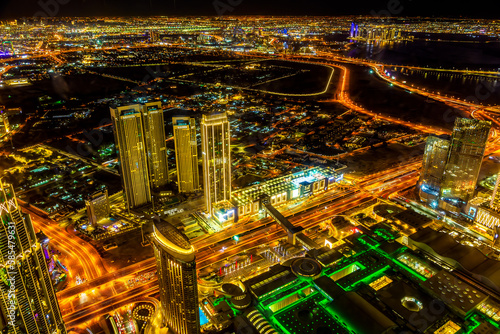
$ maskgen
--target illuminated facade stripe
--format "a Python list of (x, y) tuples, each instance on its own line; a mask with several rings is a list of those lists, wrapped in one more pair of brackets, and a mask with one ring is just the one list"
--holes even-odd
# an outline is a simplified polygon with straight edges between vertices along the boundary
[(484, 207), (479, 207), (475, 218), (475, 222), (487, 227), (491, 229), (493, 229), (496, 227), (500, 227), (500, 214), (497, 213), (489, 209), (483, 208)]
[(111, 109), (111, 116), (113, 121), (116, 149), (118, 149), (120, 170), (124, 192), (128, 208), (134, 208), (151, 202), (151, 195), (144, 138), (144, 134), (140, 109), (140, 105), (132, 105)]
[(163, 111), (161, 102), (152, 102), (141, 105), (141, 110), (143, 121), (145, 143), (148, 162), (149, 176), (152, 189), (159, 188), (167, 184), (169, 180), (165, 130)]
[(204, 187), (206, 211), (213, 215), (214, 213), (214, 204), (230, 200), (231, 196), (231, 165), (230, 142), (230, 125), (226, 113), (219, 114), (203, 115), (201, 126), (202, 150), (203, 165)]
[(193, 192), (199, 189), (198, 155), (197, 150), (196, 132), (195, 119), (188, 117), (175, 117), (172, 119), (175, 147), (176, 161), (178, 184), (179, 192)]
[[(8, 323), (8, 333), (26, 333), (30, 334), (53, 333), (60, 333), (65, 334), (66, 330), (64, 325), (54, 289), (49, 274), (42, 248), (37, 241), (29, 215), (22, 215), (15, 199), (15, 195), (12, 186), (3, 185), (0, 181), (0, 202), (7, 210), (1, 211), (0, 238), (0, 274), (3, 278), (0, 282), (0, 310), (3, 315), (3, 319), (10, 320), (7, 316), (9, 306), (13, 299), (9, 298), (9, 292), (11, 284), (15, 284), (15, 298), (16, 316), (14, 320), (14, 325)], [(16, 259), (12, 262), (9, 258), (9, 252), (13, 249), (8, 247), (10, 242), (8, 236), (12, 231), (11, 226), (15, 226), (14, 250)], [(16, 207), (12, 207), (12, 203), (16, 203)]]
[(157, 266), (161, 309), (164, 321), (170, 331), (176, 334), (198, 334), (200, 330), (199, 309), (196, 264), (194, 253), (194, 249), (183, 235), (172, 226), (165, 222), (155, 222), (152, 241)]
[(496, 210), (500, 210), (500, 172), (497, 177), (497, 178), (494, 189), (492, 195), (490, 205), (490, 207)]
[(443, 177), (443, 181), (440, 196), (446, 199), (468, 201), (473, 195), (475, 190), (480, 169), (491, 127), (491, 122), (464, 118), (457, 118), (455, 122), (450, 145), (450, 150)]

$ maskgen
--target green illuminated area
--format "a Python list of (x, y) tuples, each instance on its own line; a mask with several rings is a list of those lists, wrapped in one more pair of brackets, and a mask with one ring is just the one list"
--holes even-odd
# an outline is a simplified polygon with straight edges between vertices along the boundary
[(304, 296), (310, 293), (303, 291), (310, 288), (310, 284), (306, 281), (301, 281), (300, 283), (287, 290), (272, 296), (271, 298), (267, 299), (260, 304), (264, 307), (266, 307), (275, 312), (279, 309), (276, 305), (284, 304), (288, 301), (290, 301), (290, 297), (297, 296)]
[[(372, 331), (370, 326), (374, 326), (382, 332), (388, 328), (397, 328), (410, 332), (413, 328), (410, 322), (424, 320), (426, 324), (425, 332), (440, 333), (444, 330), (449, 330), (447, 323), (460, 327), (460, 333), (471, 333), (476, 329), (486, 327), (500, 329), (499, 325), (493, 319), (496, 314), (496, 304), (481, 305), (465, 315), (457, 313), (447, 306), (444, 311), (430, 321), (425, 320), (425, 315), (430, 312), (429, 307), (437, 298), (424, 288), (428, 280), (442, 270), (438, 265), (430, 263), (411, 250), (395, 241), (396, 236), (379, 229), (379, 233), (375, 233), (371, 236), (362, 234), (350, 238), (347, 243), (338, 247), (349, 248), (346, 252), (353, 255), (342, 259), (330, 267), (324, 267), (319, 276), (313, 277), (297, 276), (296, 280), (289, 278), (278, 287), (274, 287), (261, 296), (256, 308), (279, 333), (292, 334), (350, 333), (355, 334), (372, 334), (379, 331)], [(385, 284), (377, 284), (381, 279)], [(403, 318), (407, 324), (402, 323)]]
[(365, 269), (365, 267), (358, 262), (351, 264), (341, 269), (336, 271), (332, 274), (329, 277), (335, 281), (337, 281), (355, 272), (356, 271)]
[(325, 301), (324, 297), (317, 293), (308, 298), (301, 300), (292, 307), (287, 308), (274, 316), (273, 317), (273, 323), (279, 326), (279, 328), (283, 333), (292, 334), (328, 333), (336, 333), (340, 334), (349, 333), (349, 331), (345, 329), (337, 322), (332, 321), (331, 315), (323, 308)]

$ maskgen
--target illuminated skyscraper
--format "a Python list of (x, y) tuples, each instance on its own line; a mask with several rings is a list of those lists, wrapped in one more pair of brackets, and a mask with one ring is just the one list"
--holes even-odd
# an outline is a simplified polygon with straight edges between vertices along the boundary
[(160, 36), (158, 32), (155, 30), (151, 29), (149, 32), (149, 40), (151, 43), (155, 43), (159, 41), (160, 40)]
[(99, 221), (100, 221), (110, 216), (110, 209), (107, 189), (103, 190), (105, 191), (100, 191), (93, 194), (89, 195), (85, 202), (87, 211), (88, 220), (89, 224), (96, 226)]
[(161, 102), (151, 102), (141, 106), (141, 110), (143, 117), (143, 125), (144, 129), (147, 159), (148, 159), (149, 176), (152, 190), (166, 185), (168, 182), (168, 168), (166, 144), (165, 129), (163, 113)]
[(494, 189), (492, 195), (490, 203), (490, 207), (495, 210), (498, 211), (500, 211), (500, 172), (497, 177), (497, 178)]
[(111, 114), (114, 126), (115, 142), (119, 155), (122, 180), (128, 208), (134, 208), (151, 202), (152, 191), (162, 187), (168, 183), (168, 165), (163, 110), (160, 102), (152, 102), (141, 105), (137, 104), (119, 107), (115, 109), (111, 108)]
[(167, 222), (156, 219), (153, 226), (153, 247), (157, 264), (158, 278), (160, 290), (160, 300), (164, 322), (175, 334), (194, 334), (200, 332), (199, 307), (195, 255), (195, 251), (186, 236), (182, 234), (174, 227)]
[(124, 192), (128, 208), (135, 208), (151, 202), (151, 193), (145, 142), (143, 126), (142, 121), (141, 106), (137, 104), (136, 105), (122, 106), (110, 109), (113, 122), (115, 140), (115, 144), (119, 154), (120, 169), (121, 173)]
[(0, 214), (2, 222), (0, 229), (0, 250), (1, 254), (0, 267), (0, 288), (2, 297), (0, 301), (0, 328), (6, 329), (6, 333), (48, 334), (57, 333), (66, 333), (62, 317), (53, 287), (42, 248), (35, 235), (30, 217), (22, 213), (16, 200), (12, 186), (0, 182)]
[(222, 202), (230, 200), (231, 192), (231, 165), (230, 142), (230, 125), (226, 113), (218, 114), (203, 115), (201, 126), (202, 152), (204, 187), (206, 210), (210, 214), (214, 215), (213, 205)]
[(186, 117), (174, 117), (172, 120), (175, 145), (178, 184), (179, 192), (192, 192), (199, 189), (199, 181), (198, 160), (196, 134), (195, 118)]
[(4, 107), (2, 106), (0, 106), (0, 136), (2, 136), (10, 132), (10, 126), (7, 114)]
[(491, 127), (490, 121), (483, 121), (472, 119), (456, 118), (452, 135), (449, 154), (444, 173), (441, 191), (441, 199), (450, 204), (457, 206), (467, 201), (473, 196), (475, 189), (486, 145)]
[(450, 140), (444, 137), (429, 136), (427, 139), (423, 159), (422, 169), (419, 181), (419, 193), (422, 200), (436, 207), (438, 201), (444, 172), (444, 168), (448, 159), (448, 155), (450, 146)]

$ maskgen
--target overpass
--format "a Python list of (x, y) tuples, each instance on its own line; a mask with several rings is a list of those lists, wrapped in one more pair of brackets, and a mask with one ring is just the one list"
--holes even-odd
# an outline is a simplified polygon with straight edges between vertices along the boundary
[(322, 247), (302, 233), (304, 227), (296, 227), (275, 208), (271, 203), (269, 195), (261, 195), (261, 201), (266, 212), (268, 214), (287, 232), (288, 240), (287, 238), (288, 243), (295, 245), (299, 244), (308, 249), (314, 249)]

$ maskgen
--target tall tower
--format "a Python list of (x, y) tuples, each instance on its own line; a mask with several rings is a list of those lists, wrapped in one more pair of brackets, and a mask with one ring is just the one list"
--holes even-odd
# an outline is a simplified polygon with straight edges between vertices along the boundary
[(148, 162), (149, 176), (152, 190), (163, 186), (168, 183), (168, 166), (166, 144), (165, 129), (163, 113), (161, 102), (151, 102), (141, 106), (141, 110), (143, 118), (144, 135)]
[(445, 169), (442, 188), (441, 189), (441, 197), (444, 201), (456, 205), (467, 201), (473, 196), (475, 189), (491, 126), (491, 122), (464, 118), (456, 118), (451, 140), (449, 156)]
[(448, 155), (450, 144), (450, 139), (443, 137), (430, 136), (427, 138), (423, 160), (422, 169), (418, 185), (419, 185), (419, 192), (421, 200), (425, 201), (434, 206), (436, 205), (439, 198), (445, 165), (448, 159)]
[(160, 301), (164, 320), (167, 326), (177, 334), (196, 334), (200, 332), (199, 312), (196, 267), (195, 256), (195, 251), (186, 236), (182, 234), (174, 227), (165, 221), (160, 221), (158, 217), (153, 224), (153, 247), (156, 259), (160, 292)]
[(0, 307), (0, 328), (8, 328), (7, 333), (26, 333), (30, 334), (55, 333), (66, 333), (62, 317), (45, 260), (42, 248), (35, 235), (30, 217), (22, 213), (16, 200), (12, 186), (0, 182), (0, 214), (2, 222), (0, 229), (0, 288), (1, 292)]
[(229, 122), (226, 113), (218, 114), (203, 115), (201, 126), (203, 169), (204, 187), (206, 210), (208, 213), (214, 215), (213, 204), (230, 200), (231, 192), (231, 165), (230, 142), (230, 133)]
[(500, 211), (500, 172), (497, 177), (497, 178), (493, 192), (490, 203), (490, 207), (495, 210), (498, 211)]
[(97, 192), (88, 196), (85, 202), (89, 224), (94, 225), (92, 226), (97, 226), (98, 222), (110, 216), (110, 209), (107, 189)]
[(115, 139), (115, 144), (119, 154), (120, 168), (125, 196), (128, 208), (135, 208), (151, 202), (151, 193), (144, 134), (142, 121), (141, 106), (137, 104), (136, 105), (122, 106), (110, 109), (113, 124)]
[(7, 113), (6, 112), (3, 106), (0, 106), (0, 136), (2, 136), (10, 132), (10, 126)]
[(179, 192), (192, 192), (199, 189), (199, 181), (198, 160), (196, 134), (195, 118), (186, 117), (175, 117), (172, 119), (175, 147), (177, 173)]

